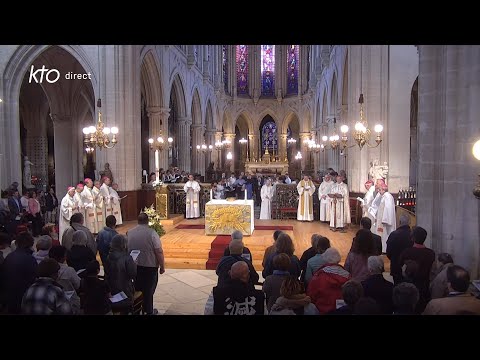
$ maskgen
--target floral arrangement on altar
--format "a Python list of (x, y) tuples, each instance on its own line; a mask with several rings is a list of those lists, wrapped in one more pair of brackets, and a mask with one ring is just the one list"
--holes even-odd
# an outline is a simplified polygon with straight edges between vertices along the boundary
[(147, 214), (149, 220), (148, 224), (150, 228), (154, 229), (159, 236), (163, 236), (166, 232), (163, 227), (161, 223), (160, 216), (156, 211), (153, 204), (151, 206), (147, 208), (146, 206), (143, 211), (143, 212)]
[(156, 180), (152, 182), (152, 186), (155, 188), (163, 185), (163, 182), (160, 180), (156, 181), (158, 180)]

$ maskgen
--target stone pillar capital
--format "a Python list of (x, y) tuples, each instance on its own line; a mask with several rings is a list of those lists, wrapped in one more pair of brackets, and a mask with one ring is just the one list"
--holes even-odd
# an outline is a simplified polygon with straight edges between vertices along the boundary
[(203, 124), (191, 124), (191, 128), (196, 129), (202, 128), (204, 127)]
[(185, 124), (191, 125), (192, 123), (192, 122), (191, 118), (187, 117), (178, 117), (177, 119), (178, 123), (182, 125), (187, 125)]
[(51, 113), (49, 114), (52, 120), (54, 125), (59, 125), (63, 123), (66, 123), (71, 121), (71, 115), (62, 114), (58, 114), (54, 113), (54, 114)]

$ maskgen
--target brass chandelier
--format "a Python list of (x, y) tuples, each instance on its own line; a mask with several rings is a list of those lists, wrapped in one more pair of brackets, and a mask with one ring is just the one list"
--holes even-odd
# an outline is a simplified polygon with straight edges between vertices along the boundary
[(98, 109), (99, 107), (98, 116), (98, 121), (95, 126), (85, 127), (83, 128), (84, 140), (85, 149), (87, 153), (92, 153), (97, 146), (100, 150), (104, 148), (109, 149), (113, 148), (117, 143), (118, 141), (116, 137), (119, 131), (117, 127), (111, 127), (113, 128), (106, 127), (102, 120), (102, 114), (100, 110), (101, 106), (101, 99), (98, 99), (97, 104)]

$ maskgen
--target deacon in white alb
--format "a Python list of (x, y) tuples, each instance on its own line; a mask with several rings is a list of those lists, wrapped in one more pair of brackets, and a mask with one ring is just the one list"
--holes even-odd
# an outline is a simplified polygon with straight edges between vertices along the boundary
[(120, 207), (121, 201), (120, 197), (117, 192), (118, 188), (118, 184), (116, 183), (112, 183), (112, 187), (110, 187), (111, 205), (112, 205), (113, 215), (115, 216), (116, 220), (116, 225), (120, 225), (123, 223), (121, 209), (121, 205)]
[(105, 210), (104, 201), (102, 195), (100, 195), (100, 192), (101, 182), (97, 180), (94, 182), (94, 186), (92, 190), (92, 191), (95, 197), (96, 213), (96, 221), (97, 221), (96, 225), (97, 231), (101, 231), (104, 228), (106, 219), (105, 218)]
[(273, 198), (274, 192), (274, 188), (271, 183), (271, 179), (268, 178), (263, 186), (262, 185), (261, 192), (261, 200), (262, 200), (261, 204), (260, 219), (270, 220), (271, 218), (271, 203)]
[(331, 200), (328, 196), (334, 183), (331, 179), (331, 176), (328, 174), (324, 176), (324, 181), (320, 184), (319, 188), (318, 195), (320, 202), (320, 222), (326, 222), (330, 221), (330, 204)]
[(68, 187), (67, 194), (63, 198), (60, 205), (59, 228), (59, 232), (58, 237), (61, 241), (64, 231), (70, 226), (70, 220), (71, 216), (76, 212), (77, 206), (74, 199), (75, 189), (74, 187)]
[(351, 222), (349, 199), (349, 190), (347, 185), (343, 183), (343, 177), (340, 175), (338, 175), (336, 180), (338, 181), (332, 186), (330, 195), (340, 195), (340, 197), (332, 197), (331, 203), (330, 218), (330, 229), (334, 231), (338, 230), (345, 231), (345, 226)]
[(185, 183), (184, 188), (185, 193), (186, 192), (186, 219), (195, 218), (199, 218), (200, 216), (199, 198), (200, 186), (198, 182), (194, 180), (193, 174), (189, 174), (188, 178), (189, 180)]
[[(100, 188), (100, 196), (102, 196), (104, 202), (105, 212), (105, 218), (110, 215), (113, 215), (113, 212), (111, 204), (110, 192), (109, 187), (111, 182), (110, 178), (106, 177), (103, 178), (103, 183)], [(104, 224), (105, 227), (105, 221), (103, 224)]]
[(297, 186), (297, 190), (299, 194), (298, 208), (297, 215), (297, 220), (304, 221), (314, 221), (313, 210), (313, 195), (315, 191), (315, 186), (306, 174), (303, 179), (299, 182)]
[(389, 236), (396, 228), (396, 221), (395, 202), (393, 196), (388, 192), (388, 188), (386, 184), (382, 184), (379, 190), (379, 194), (381, 198), (380, 204), (377, 211), (375, 225), (376, 233), (381, 236), (382, 240), (382, 252), (385, 253), (386, 251), (386, 243)]
[(81, 195), (83, 191), (84, 187), (84, 185), (80, 183), (76, 185), (75, 192), (75, 193), (73, 197), (75, 202), (76, 209), (75, 209), (74, 213), (82, 213), (85, 219), (85, 211), (82, 197)]
[(367, 191), (364, 197), (362, 205), (363, 217), (368, 217), (372, 220), (372, 224), (376, 223), (375, 222), (375, 218), (370, 215), (368, 211), (369, 208), (372, 204), (374, 199), (374, 195), (375, 187), (372, 185), (374, 184), (372, 180), (368, 180), (364, 185)]
[(86, 186), (84, 188), (81, 194), (81, 196), (85, 212), (84, 226), (88, 228), (92, 234), (98, 233), (97, 227), (96, 210), (95, 200), (95, 196), (93, 192), (93, 181), (89, 178), (85, 178), (84, 182)]

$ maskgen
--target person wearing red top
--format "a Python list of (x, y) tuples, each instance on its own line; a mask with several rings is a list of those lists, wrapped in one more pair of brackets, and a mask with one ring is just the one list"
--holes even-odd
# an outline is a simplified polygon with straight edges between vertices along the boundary
[(323, 258), (326, 262), (326, 264), (321, 266), (314, 274), (308, 285), (307, 291), (307, 295), (310, 296), (311, 300), (316, 306), (320, 314), (325, 314), (336, 309), (336, 300), (343, 299), (342, 290), (342, 285), (351, 279), (351, 275), (343, 266), (339, 265), (341, 257), (337, 249), (333, 248), (329, 248), (322, 254)]

